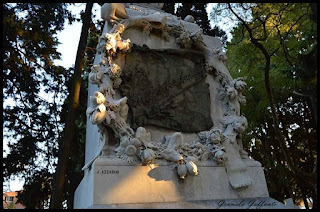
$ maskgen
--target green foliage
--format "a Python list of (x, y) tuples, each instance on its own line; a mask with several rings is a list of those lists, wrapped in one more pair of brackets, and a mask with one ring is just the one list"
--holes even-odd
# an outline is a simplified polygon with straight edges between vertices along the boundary
[[(67, 4), (61, 3), (48, 3), (44, 4), (40, 3), (20, 3), (16, 4), (3, 4), (3, 44), (4, 48), (3, 55), (3, 96), (4, 108), (3, 113), (4, 125), (4, 138), (8, 139), (9, 143), (9, 153), (3, 160), (3, 168), (4, 181), (13, 176), (23, 176), (25, 183), (24, 197), (21, 197), (21, 201), (25, 200), (24, 205), (29, 205), (30, 208), (39, 207), (43, 207), (44, 196), (48, 197), (49, 192), (40, 191), (36, 196), (32, 191), (43, 182), (45, 178), (49, 179), (55, 167), (55, 159), (57, 155), (58, 141), (63, 128), (64, 123), (59, 120), (61, 101), (67, 94), (65, 82), (70, 77), (70, 73), (62, 67), (54, 65), (54, 59), (60, 59), (60, 54), (57, 50), (58, 41), (56, 36), (58, 31), (63, 29), (64, 23), (67, 18), (71, 21), (73, 17), (67, 9)], [(53, 97), (53, 101), (49, 101), (43, 97), (45, 95)]]
[[(267, 51), (271, 57), (270, 66), (270, 82), (280, 122), (280, 129), (285, 137), (286, 149), (289, 159), (293, 163), (295, 168), (306, 173), (305, 177), (300, 176), (293, 170), (289, 169), (273, 127), (273, 118), (266, 95), (265, 78), (265, 57), (257, 46), (252, 44), (247, 28), (241, 22), (232, 30), (233, 40), (227, 44), (227, 55), (229, 59), (227, 65), (233, 77), (245, 76), (248, 89), (244, 93), (248, 103), (240, 108), (242, 113), (248, 118), (249, 126), (243, 138), (244, 146), (252, 157), (261, 162), (264, 167), (270, 196), (280, 201), (290, 197), (291, 192), (296, 200), (306, 197), (312, 197), (315, 205), (317, 199), (312, 178), (314, 168), (316, 159), (316, 110), (312, 102), (316, 100), (316, 42), (316, 23), (311, 19), (312, 13), (309, 3), (285, 3), (277, 4), (259, 3), (257, 4), (230, 4), (240, 17), (242, 13), (250, 13), (253, 17), (245, 19), (247, 25), (252, 31), (252, 35)], [(304, 95), (295, 95), (296, 90)], [(219, 8), (228, 8), (226, 5)]]

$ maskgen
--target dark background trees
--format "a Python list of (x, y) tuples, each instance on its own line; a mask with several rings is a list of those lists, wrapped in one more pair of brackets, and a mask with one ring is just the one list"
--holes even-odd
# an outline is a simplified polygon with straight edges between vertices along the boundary
[[(4, 58), (3, 101), (8, 100), (9, 104), (4, 105), (4, 126), (6, 130), (4, 134), (9, 141), (9, 152), (4, 159), (3, 182), (14, 176), (25, 179), (24, 190), (18, 196), (19, 201), (28, 208), (49, 208), (49, 202), (53, 189), (53, 174), (56, 170), (58, 153), (61, 148), (67, 120), (70, 113), (70, 102), (72, 102), (72, 82), (74, 74), (78, 70), (78, 84), (81, 84), (79, 92), (79, 105), (75, 111), (74, 129), (69, 131), (74, 135), (70, 141), (72, 150), (69, 154), (62, 154), (67, 160), (67, 167), (64, 174), (64, 184), (62, 194), (63, 207), (72, 208), (74, 192), (83, 177), (82, 167), (84, 163), (87, 101), (87, 77), (93, 62), (97, 41), (104, 23), (100, 21), (95, 22), (91, 21), (91, 10), (84, 23), (84, 33), (88, 35), (80, 40), (79, 56), (75, 67), (67, 69), (61, 66), (54, 65), (54, 59), (59, 59), (61, 54), (57, 52), (58, 41), (56, 37), (58, 31), (62, 30), (66, 19), (71, 24), (76, 20), (81, 22), (82, 18), (76, 18), (68, 9), (69, 4), (43, 4), (20, 3), (16, 4), (3, 4), (4, 18)], [(53, 98), (52, 102), (42, 97), (44, 92), (52, 94)], [(85, 18), (84, 11), (81, 16)]]
[[(42, 196), (50, 193), (50, 182), (55, 165), (55, 159), (57, 155), (58, 143), (64, 124), (59, 119), (60, 107), (62, 102), (59, 100), (67, 95), (66, 84), (71, 73), (63, 67), (54, 65), (53, 60), (59, 59), (61, 54), (57, 50), (58, 41), (56, 37), (57, 32), (62, 30), (64, 25), (65, 19), (72, 21), (72, 15), (67, 9), (67, 4), (24, 4), (20, 3), (15, 5), (3, 4), (3, 50), (3, 102), (11, 100), (12, 104), (4, 108), (3, 117), (4, 137), (9, 138), (9, 154), (3, 160), (4, 181), (13, 175), (23, 176), (25, 180), (25, 192), (21, 193), (20, 198), (30, 208), (40, 207), (44, 206), (44, 201), (48, 198)], [(53, 97), (52, 103), (41, 97), (41, 93), (45, 93)], [(39, 192), (39, 195), (34, 195), (34, 192)]]
[(226, 33), (217, 26), (211, 27), (210, 22), (208, 18), (208, 14), (206, 10), (207, 6), (207, 3), (183, 3), (177, 7), (177, 9), (175, 12), (174, 7), (175, 3), (164, 3), (164, 5), (163, 10), (169, 13), (176, 15), (177, 17), (181, 17), (181, 19), (183, 19), (188, 15), (192, 15), (194, 18), (196, 23), (203, 29), (203, 33), (206, 35), (219, 37), (223, 45), (225, 45), (227, 40), (227, 36)]
[(84, 58), (88, 35), (91, 22), (91, 19), (93, 3), (87, 3), (85, 11), (82, 15), (81, 13), (81, 18), (83, 23), (75, 62), (74, 73), (72, 77), (70, 95), (69, 94), (68, 110), (65, 121), (65, 128), (63, 133), (61, 145), (59, 149), (58, 160), (56, 171), (53, 178), (52, 187), (56, 189), (52, 189), (50, 203), (50, 209), (62, 208), (63, 196), (67, 171), (70, 168), (69, 157), (73, 148), (74, 132), (76, 128), (76, 121), (79, 109), (78, 110), (81, 85), (84, 62)]
[[(251, 156), (262, 163), (265, 170), (270, 196), (280, 201), (287, 198), (292, 198), (297, 203), (302, 200), (308, 208), (307, 198), (312, 199), (313, 207), (317, 207), (317, 179), (316, 127), (317, 121), (316, 114), (317, 66), (316, 51), (317, 42), (316, 23), (314, 17), (317, 10), (312, 10), (312, 5), (308, 3), (285, 3), (271, 4), (265, 3), (253, 4), (241, 3), (239, 4), (220, 4), (217, 10), (211, 15), (222, 16), (221, 18), (231, 17), (238, 23), (232, 33), (233, 37), (231, 42), (226, 45), (228, 59), (227, 65), (233, 77), (245, 76), (249, 89), (244, 93), (247, 98), (247, 105), (242, 107), (242, 111), (246, 116), (249, 122), (249, 128), (244, 138), (244, 143)], [(242, 14), (251, 14), (250, 16)]]

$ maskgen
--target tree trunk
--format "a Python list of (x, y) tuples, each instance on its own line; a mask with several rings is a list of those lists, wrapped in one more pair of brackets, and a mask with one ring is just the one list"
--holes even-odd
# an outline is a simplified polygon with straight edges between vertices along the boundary
[[(269, 104), (271, 108), (273, 120), (273, 127), (275, 131), (276, 138), (278, 138), (280, 148), (283, 154), (285, 159), (290, 167), (293, 166), (290, 164), (292, 164), (290, 159), (286, 151), (286, 147), (284, 145), (285, 142), (282, 134), (279, 128), (279, 119), (278, 114), (276, 110), (276, 105), (273, 96), (270, 84), (270, 74), (269, 76), (270, 70), (270, 61), (271, 63), (270, 56), (264, 46), (254, 39), (251, 39), (251, 43), (257, 47), (261, 50), (265, 57), (265, 82), (266, 92), (269, 102)], [(285, 186), (290, 198), (294, 199), (292, 200), (294, 201), (295, 199), (290, 186), (287, 179), (285, 172), (282, 167), (281, 162), (280, 165), (280, 169), (283, 175), (287, 182)]]
[(71, 89), (70, 98), (69, 111), (67, 115), (63, 138), (61, 146), (59, 150), (58, 163), (55, 175), (53, 181), (51, 198), (50, 203), (50, 209), (58, 209), (62, 208), (63, 195), (66, 171), (68, 167), (68, 162), (71, 148), (72, 144), (75, 127), (75, 122), (79, 100), (80, 89), (81, 83), (81, 77), (83, 65), (84, 54), (87, 42), (88, 32), (91, 20), (91, 14), (93, 3), (87, 3), (85, 13), (81, 15), (83, 22), (81, 34), (79, 43), (77, 53), (74, 70), (74, 74), (72, 80), (72, 85)]
[(304, 204), (306, 209), (309, 209), (309, 207), (305, 192), (304, 192), (302, 188), (302, 196)]

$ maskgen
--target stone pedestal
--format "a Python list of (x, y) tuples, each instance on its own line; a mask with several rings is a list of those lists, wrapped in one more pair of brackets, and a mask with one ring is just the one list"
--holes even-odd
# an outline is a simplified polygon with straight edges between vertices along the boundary
[[(244, 209), (275, 208), (286, 208), (283, 204), (269, 197), (265, 176), (260, 163), (248, 158), (248, 154), (243, 150), (241, 136), (248, 124), (246, 118), (240, 114), (240, 105), (246, 101), (242, 93), (246, 86), (242, 78), (233, 79), (225, 64), (227, 58), (222, 49), (219, 38), (203, 35), (201, 28), (190, 20), (184, 20), (159, 10), (162, 4), (126, 5), (119, 3), (107, 3), (102, 6), (101, 16), (106, 22), (97, 47), (97, 53), (89, 75), (86, 146), (85, 164), (83, 168), (85, 175), (74, 194), (74, 209), (95, 208), (240, 208)], [(152, 164), (143, 167), (141, 163)], [(112, 26), (113, 21), (121, 22)]]
[(185, 180), (180, 179), (177, 173), (171, 169), (169, 164), (155, 164), (152, 166), (132, 165), (128, 165), (119, 159), (110, 158), (101, 156), (94, 162), (92, 167), (86, 174), (75, 193), (75, 197), (74, 208), (145, 208), (178, 208), (191, 207), (195, 208), (199, 207), (216, 208), (219, 201), (226, 200), (256, 198), (265, 198), (269, 197), (268, 191), (262, 166), (255, 165), (254, 163), (248, 164), (248, 173), (254, 182), (250, 187), (239, 189), (233, 189), (228, 181), (225, 167), (209, 166), (198, 166), (199, 174), (196, 176), (187, 176)]

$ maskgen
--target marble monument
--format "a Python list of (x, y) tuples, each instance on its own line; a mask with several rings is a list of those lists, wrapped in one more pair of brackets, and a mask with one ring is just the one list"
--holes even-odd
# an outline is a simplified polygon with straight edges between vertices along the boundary
[(254, 206), (255, 201), (260, 201), (259, 206), (264, 204), (268, 207), (285, 207), (270, 198), (261, 164), (248, 156), (247, 152), (243, 150), (241, 136), (249, 123), (241, 113), (239, 106), (247, 101), (242, 94), (247, 85), (242, 78), (233, 79), (225, 65), (227, 58), (222, 49), (219, 38), (204, 35), (192, 16), (188, 16), (183, 20), (161, 10), (163, 3), (105, 3), (101, 9), (101, 17), (106, 22), (98, 44), (94, 62), (89, 77), (86, 146), (85, 164), (83, 168), (85, 175), (75, 192), (74, 201), (74, 208), (209, 208), (232, 207), (232, 201), (243, 200), (243, 207)]

